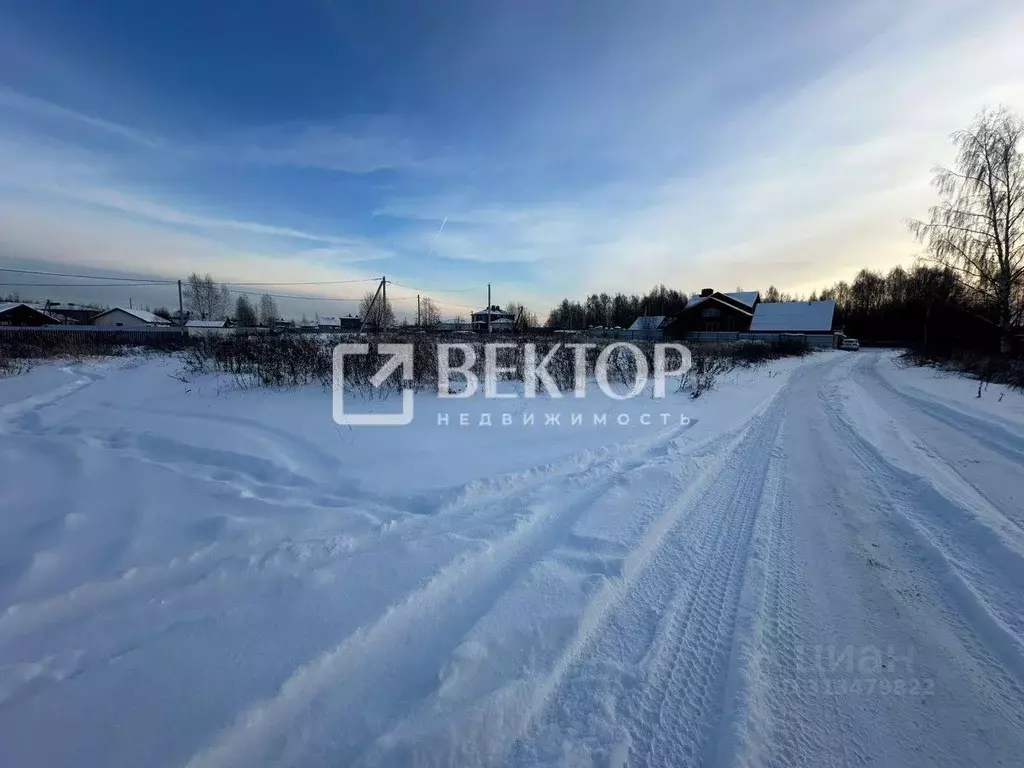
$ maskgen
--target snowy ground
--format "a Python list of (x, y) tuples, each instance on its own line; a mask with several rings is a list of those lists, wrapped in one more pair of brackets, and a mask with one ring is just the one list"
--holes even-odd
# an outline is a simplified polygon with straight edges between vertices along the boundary
[[(317, 389), (283, 392), (229, 390), (216, 376), (181, 382), (173, 360), (148, 358), (45, 367), (0, 382), (0, 766), (512, 765), (988, 766), (1021, 764), (1024, 733), (1024, 397), (991, 389), (978, 401), (972, 382), (896, 365), (890, 354), (829, 352), (731, 375), (701, 400), (541, 402), (534, 427), (522, 426), (523, 403), (499, 407), (480, 399), (454, 406), (421, 396), (410, 427), (348, 429), (331, 422), (330, 396)], [(478, 427), (483, 411), (498, 423), (503, 410), (516, 414), (514, 426)], [(592, 423), (603, 410), (628, 417), (629, 425)], [(560, 425), (543, 427), (544, 413), (562, 412)]]

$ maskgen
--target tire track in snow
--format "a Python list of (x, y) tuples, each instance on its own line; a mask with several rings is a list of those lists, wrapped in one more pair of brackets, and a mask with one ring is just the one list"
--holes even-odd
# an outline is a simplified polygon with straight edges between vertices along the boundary
[(970, 415), (932, 399), (924, 399), (895, 386), (883, 377), (875, 366), (870, 366), (868, 373), (880, 386), (910, 405), (959, 432), (964, 433), (1015, 462), (1024, 463), (1024, 437), (988, 420)]
[[(429, 695), (438, 684), (438, 672), (459, 644), (464, 634), (488, 611), (501, 594), (546, 554), (557, 548), (568, 537), (575, 522), (620, 479), (622, 473), (636, 470), (653, 461), (663, 463), (671, 460), (665, 450), (680, 434), (675, 431), (649, 442), (636, 454), (641, 446), (631, 445), (623, 456), (613, 454), (605, 460), (586, 466), (582, 473), (568, 473), (562, 480), (583, 480), (573, 501), (560, 509), (549, 509), (543, 501), (530, 503), (532, 496), (518, 487), (506, 493), (500, 514), (516, 516), (519, 522), (511, 533), (490, 543), (484, 552), (465, 555), (448, 565), (373, 624), (363, 627), (291, 675), (274, 698), (251, 706), (208, 747), (192, 757), (189, 766), (253, 765), (280, 757), (287, 763), (306, 758), (309, 744), (327, 741), (328, 761), (348, 765), (390, 722), (415, 705), (415, 701), (403, 700), (410, 689), (419, 691), (419, 699)], [(722, 436), (700, 443), (696, 448), (720, 443)], [(537, 483), (538, 494), (543, 492), (543, 479)]]
[[(919, 544), (922, 552), (934, 565), (943, 579), (947, 593), (960, 608), (954, 619), (965, 623), (985, 641), (986, 653), (993, 653), (1013, 676), (1012, 686), (1019, 690), (1024, 681), (1024, 644), (1021, 637), (1012, 627), (1019, 624), (1019, 608), (1024, 602), (1024, 591), (1018, 586), (1013, 595), (1007, 595), (991, 580), (993, 576), (987, 561), (993, 552), (984, 549), (975, 553), (958, 539), (958, 527), (950, 525), (949, 516), (970, 517), (973, 512), (943, 495), (938, 488), (925, 479), (895, 465), (877, 448), (853, 428), (829, 399), (823, 396), (822, 403), (831, 424), (863, 466), (866, 475), (902, 522), (901, 528)], [(1019, 554), (1000, 545), (996, 548), (1005, 550), (1005, 557), (1019, 558)], [(1012, 568), (1008, 575), (1018, 582), (1020, 574)], [(903, 489), (894, 494), (892, 488)]]
[[(911, 431), (895, 420), (887, 410), (856, 384), (850, 384), (858, 395), (871, 400), (878, 412), (888, 418), (888, 429), (880, 438), (873, 429), (874, 439), (869, 439), (856, 428), (856, 420), (840, 416), (847, 428), (900, 482), (893, 486), (914, 497), (906, 508), (960, 565), (972, 575), (983, 580), (1009, 582), (1024, 596), (1024, 537), (1019, 523), (994, 504), (975, 486), (929, 448)], [(890, 458), (886, 449), (876, 443), (893, 440), (904, 453)], [(1024, 639), (1024, 621), (1010, 612), (1004, 615)]]
[[(769, 453), (778, 445), (781, 423), (762, 462), (743, 462), (726, 468), (726, 472), (738, 472), (742, 481), (737, 485), (713, 486), (700, 502), (705, 519), (687, 520), (686, 532), (680, 531), (679, 544), (689, 538), (694, 548), (666, 546), (666, 556), (675, 549), (675, 557), (658, 564), (661, 569), (680, 566), (687, 553), (692, 559), (688, 565), (696, 577), (691, 592), (678, 592), (685, 609), (677, 603), (670, 607), (670, 624), (658, 639), (658, 647), (645, 674), (651, 685), (630, 713), (634, 730), (656, 726), (631, 753), (645, 765), (664, 764), (709, 763), (718, 746), (714, 737), (722, 718), (722, 706), (738, 608), (754, 525), (769, 472)], [(714, 526), (697, 535), (700, 524), (712, 520)], [(652, 568), (649, 578), (659, 578)]]
[[(641, 765), (691, 765), (713, 759), (724, 709), (736, 621), (754, 527), (764, 486), (769, 480), (769, 457), (780, 436), (782, 408), (776, 403), (753, 420), (674, 507), (665, 512), (627, 562), (622, 580), (610, 582), (585, 613), (579, 633), (534, 699), (531, 716), (538, 719), (530, 733), (519, 740), (515, 763), (546, 764), (560, 757), (535, 746), (561, 743), (571, 735), (574, 749), (598, 760), (627, 755)], [(664, 615), (651, 640), (650, 624), (659, 607)], [(621, 710), (615, 717), (608, 716), (609, 706)]]
[[(903, 405), (909, 405), (916, 416), (930, 426), (941, 425), (941, 431), (953, 431), (961, 463), (967, 455), (977, 462), (999, 467), (998, 478), (1004, 482), (1006, 473), (1017, 471), (1017, 484), (1024, 482), (1024, 453), (1017, 455), (1012, 451), (1002, 449), (983, 436), (957, 425), (953, 420), (936, 415), (933, 409), (924, 407), (923, 401), (907, 395), (885, 380), (877, 369), (877, 360), (875, 365), (858, 367), (856, 371), (863, 372), (867, 369), (866, 380), (878, 386), (882, 394)], [(996, 473), (973, 482), (951, 463), (940, 457), (932, 447), (936, 441), (927, 442), (902, 422), (899, 427), (917, 439), (917, 443), (928, 457), (987, 504), (988, 508), (1002, 520), (1017, 527), (1020, 532), (1024, 532), (1024, 510), (1020, 509), (1019, 487), (1016, 494), (1005, 487), (1014, 483), (994, 483)], [(865, 386), (865, 394), (885, 408), (878, 399), (877, 394), (869, 394)], [(986, 429), (1003, 431), (997, 427), (986, 424)], [(964, 438), (971, 442), (970, 452), (964, 444)], [(986, 488), (985, 480), (991, 487)], [(968, 417), (970, 423), (976, 422)]]

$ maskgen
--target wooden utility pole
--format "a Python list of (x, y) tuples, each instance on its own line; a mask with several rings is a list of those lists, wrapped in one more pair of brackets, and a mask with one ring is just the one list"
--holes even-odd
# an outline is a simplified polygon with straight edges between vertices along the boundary
[(183, 310), (182, 289), (182, 282), (179, 278), (177, 282), (179, 305), (179, 324), (182, 335), (184, 335), (185, 329), (185, 322)]
[(377, 299), (385, 285), (385, 281), (383, 277), (364, 316), (360, 328), (359, 333), (362, 334), (366, 326), (367, 322), (372, 315)]
[(487, 328), (487, 333), (491, 333), (491, 284), (488, 282), (487, 308), (486, 306)]
[(382, 276), (382, 302), (380, 314), (381, 322), (380, 321), (381, 330), (383, 330), (386, 322), (387, 309), (388, 303), (387, 305), (386, 285), (387, 283), (386, 276)]
[(417, 327), (421, 327), (421, 317), (420, 298), (420, 294), (417, 294)]

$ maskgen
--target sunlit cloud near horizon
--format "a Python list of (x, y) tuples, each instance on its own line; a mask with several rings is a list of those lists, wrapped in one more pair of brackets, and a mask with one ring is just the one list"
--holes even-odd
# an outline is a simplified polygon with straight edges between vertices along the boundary
[[(644, 292), (659, 282), (681, 290), (777, 287), (805, 294), (868, 268), (882, 270), (912, 262), (921, 250), (907, 232), (905, 218), (924, 216), (934, 199), (930, 169), (954, 159), (948, 137), (984, 107), (1002, 104), (1024, 113), (1024, 5), (924, 0), (903, 3), (733, 2), (709, 6), (685, 4), (518, 4), (461, 9), (409, 5), (401, 14), (327, 1), (259, 9), (233, 2), (214, 14), (201, 4), (138, 8), (105, 1), (85, 7), (62, 0), (25, 4), (0, 2), (0, 265), (177, 279), (196, 271), (226, 282), (346, 281), (387, 275), (402, 302), (428, 292), (450, 316), (484, 303), (489, 282), (496, 302), (521, 301), (543, 315), (564, 296), (581, 299), (589, 292)], [(354, 313), (363, 285), (353, 283), (302, 288), (317, 300), (288, 302), (288, 312)], [(114, 303), (127, 301), (121, 289), (60, 288), (47, 298)], [(131, 298), (154, 305), (176, 302), (176, 292), (158, 287)], [(0, 273), (0, 294), (9, 294), (24, 276)]]

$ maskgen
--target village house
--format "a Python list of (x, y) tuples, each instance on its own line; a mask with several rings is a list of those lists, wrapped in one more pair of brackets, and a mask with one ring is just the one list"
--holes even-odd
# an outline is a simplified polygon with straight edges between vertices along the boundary
[(145, 310), (130, 308), (117, 307), (100, 313), (93, 318), (92, 324), (101, 327), (149, 328), (168, 328), (172, 325), (170, 321)]

